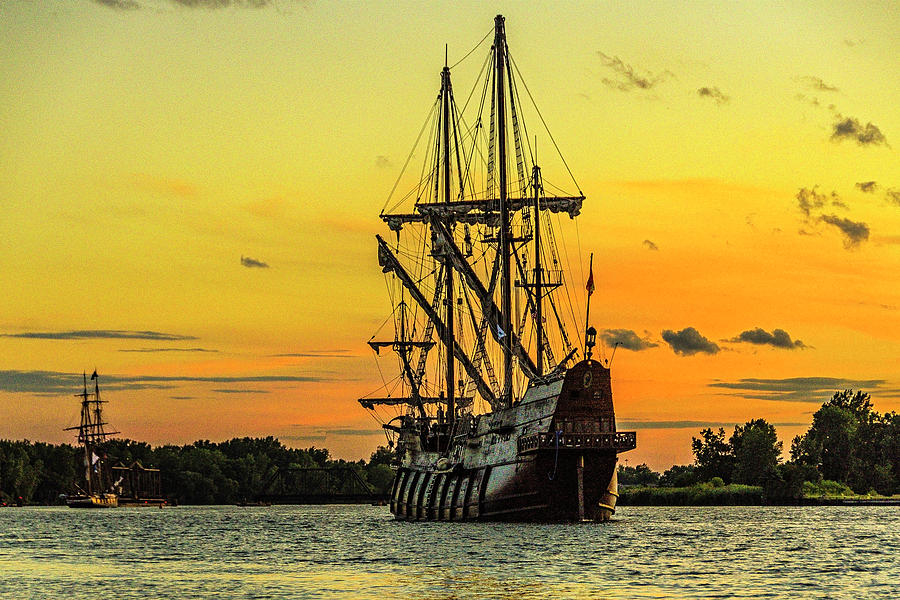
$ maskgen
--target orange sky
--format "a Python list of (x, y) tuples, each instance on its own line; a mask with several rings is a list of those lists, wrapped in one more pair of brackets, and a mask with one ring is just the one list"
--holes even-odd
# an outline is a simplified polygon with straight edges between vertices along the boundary
[[(570, 250), (583, 257), (577, 282), (592, 251), (598, 289), (591, 308), (597, 329), (629, 330), (648, 342), (644, 350), (617, 349), (612, 379), (620, 427), (638, 429), (638, 449), (625, 456), (658, 469), (691, 461), (690, 440), (703, 426), (726, 427), (760, 416), (775, 424), (786, 447), (834, 389), (867, 389), (881, 412), (900, 409), (900, 110), (900, 15), (894, 3), (547, 3), (269, 2), (266, 6), (166, 0), (8, 1), (0, 4), (0, 290), (0, 437), (60, 442), (72, 439), (62, 429), (75, 423), (80, 372), (98, 369), (108, 401), (108, 419), (123, 435), (155, 444), (273, 434), (292, 446), (326, 446), (339, 457), (366, 457), (385, 436), (355, 400), (382, 383), (367, 341), (390, 312), (373, 236), (386, 231), (378, 216), (438, 89), (445, 44), (453, 64), (489, 32), (496, 13), (506, 15), (510, 49), (587, 199)], [(469, 90), (473, 67), (463, 65), (453, 74), (458, 90)], [(687, 355), (691, 327), (704, 349)]]

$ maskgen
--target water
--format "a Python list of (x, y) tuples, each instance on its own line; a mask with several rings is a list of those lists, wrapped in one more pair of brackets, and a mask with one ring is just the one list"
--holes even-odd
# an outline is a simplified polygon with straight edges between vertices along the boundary
[(88, 511), (63, 508), (0, 508), (0, 598), (79, 599), (338, 598), (402, 598), (439, 600), (487, 598), (522, 600), (556, 598), (900, 598), (900, 508), (890, 507), (621, 507), (613, 523), (590, 525), (528, 525), (457, 523), (407, 523), (394, 521), (386, 508), (365, 506), (286, 506), (245, 508), (231, 507), (126, 508)]

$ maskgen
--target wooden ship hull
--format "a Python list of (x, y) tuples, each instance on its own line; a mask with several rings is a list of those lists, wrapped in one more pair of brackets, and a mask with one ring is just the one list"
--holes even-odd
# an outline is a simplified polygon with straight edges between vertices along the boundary
[(608, 370), (597, 361), (582, 361), (568, 371), (564, 379), (532, 386), (518, 405), (464, 422), (450, 443), (449, 452), (428, 451), (427, 446), (442, 443), (430, 437), (400, 433), (402, 458), (391, 491), (390, 511), (399, 519), (455, 521), (486, 520), (563, 522), (606, 521), (614, 514), (617, 495), (617, 454), (634, 448), (636, 443), (635, 432), (616, 432)]

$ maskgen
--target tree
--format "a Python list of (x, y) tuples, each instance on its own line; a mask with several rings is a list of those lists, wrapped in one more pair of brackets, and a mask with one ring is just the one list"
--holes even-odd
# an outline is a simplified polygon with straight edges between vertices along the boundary
[(393, 449), (383, 446), (378, 446), (375, 452), (370, 457), (369, 466), (380, 465), (385, 465), (390, 466), (390, 464), (396, 460), (396, 453)]
[(660, 479), (660, 485), (667, 487), (688, 487), (698, 483), (698, 477), (694, 465), (673, 465), (670, 469), (666, 470), (662, 475)]
[(654, 486), (659, 484), (660, 474), (650, 469), (648, 465), (641, 464), (635, 467), (625, 466), (620, 465), (618, 468), (618, 483), (621, 485), (631, 485)]
[(765, 479), (774, 473), (776, 466), (781, 462), (782, 442), (778, 441), (775, 428), (763, 419), (756, 419), (735, 427), (730, 443), (734, 457), (733, 482), (751, 485), (762, 485)]
[(725, 433), (723, 428), (719, 428), (718, 432), (714, 432), (710, 427), (700, 431), (701, 438), (692, 438), (692, 450), (694, 454), (696, 470), (698, 477), (701, 481), (708, 481), (714, 477), (720, 477), (727, 483), (731, 482), (735, 460), (731, 444), (725, 440)]

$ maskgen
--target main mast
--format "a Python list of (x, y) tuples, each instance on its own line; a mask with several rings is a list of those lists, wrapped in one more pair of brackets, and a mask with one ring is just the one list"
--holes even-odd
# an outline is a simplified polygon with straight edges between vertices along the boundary
[(498, 331), (504, 359), (504, 383), (501, 395), (503, 405), (510, 406), (512, 402), (513, 358), (509, 343), (512, 330), (511, 266), (510, 262), (511, 246), (510, 211), (507, 194), (506, 117), (504, 82), (505, 78), (506, 48), (504, 17), (498, 14), (495, 18), (495, 91), (497, 99), (497, 129), (498, 143), (500, 227), (499, 244), (501, 263), (501, 291), (502, 337)]
[[(451, 262), (445, 253), (445, 271), (446, 339), (445, 343), (446, 351), (446, 376), (447, 412), (448, 419), (453, 422), (455, 414), (455, 386), (454, 335), (454, 287), (453, 270)], [(451, 201), (450, 144), (451, 95), (450, 71), (445, 57), (445, 66), (442, 72), (442, 115), (443, 125), (442, 129), (444, 202), (449, 205)]]

